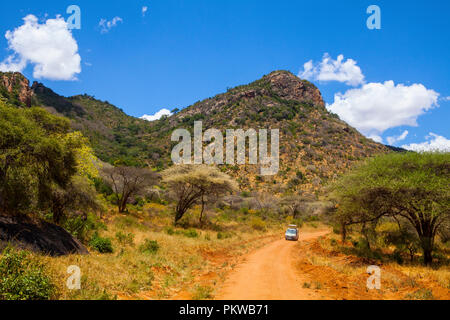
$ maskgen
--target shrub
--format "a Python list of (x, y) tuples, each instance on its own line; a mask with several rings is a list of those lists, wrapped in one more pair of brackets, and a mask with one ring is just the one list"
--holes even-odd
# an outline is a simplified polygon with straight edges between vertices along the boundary
[(88, 214), (86, 220), (82, 215), (78, 215), (70, 216), (66, 220), (63, 225), (63, 228), (69, 232), (73, 236), (83, 242), (86, 242), (92, 232), (96, 231), (101, 229), (106, 230), (106, 225), (100, 221), (94, 214)]
[(243, 191), (241, 194), (242, 197), (245, 198), (249, 198), (251, 195), (252, 194), (248, 191)]
[(195, 288), (195, 291), (193, 296), (193, 300), (204, 300), (211, 299), (213, 298), (212, 291), (213, 293), (213, 289), (211, 287), (205, 286), (206, 287), (197, 285)]
[(167, 228), (166, 231), (167, 234), (170, 235), (174, 235), (175, 234), (175, 230), (174, 232), (173, 228)]
[(55, 287), (51, 281), (50, 277), (45, 273), (44, 266), (31, 257), (28, 252), (22, 251), (16, 251), (11, 248), (6, 248), (3, 252), (0, 262), (0, 300), (47, 300), (51, 299), (55, 292)]
[(422, 288), (413, 293), (411, 293), (405, 296), (406, 299), (415, 300), (433, 300), (435, 299), (431, 290), (423, 288)]
[(101, 253), (112, 253), (113, 251), (112, 242), (111, 244), (111, 239), (107, 238), (103, 238), (99, 236), (97, 232), (96, 232), (91, 239), (89, 243), (90, 246), (94, 249)]
[(261, 219), (262, 218), (256, 217), (252, 219), (251, 223), (251, 227), (256, 230), (261, 231), (265, 231), (266, 229), (266, 223)]
[(198, 238), (199, 235), (198, 234), (196, 230), (192, 229), (191, 229), (189, 230), (188, 230), (184, 232), (184, 236), (188, 237), (189, 238)]
[(229, 233), (225, 233), (219, 232), (217, 234), (217, 239), (219, 240), (231, 238), (233, 236)]
[(142, 243), (139, 247), (139, 251), (142, 253), (155, 254), (159, 249), (160, 248), (158, 242), (153, 240), (146, 239), (143, 244)]
[(130, 246), (134, 245), (134, 234), (131, 233), (125, 234), (121, 232), (117, 232), (116, 234), (116, 238), (120, 244), (125, 245), (130, 245)]

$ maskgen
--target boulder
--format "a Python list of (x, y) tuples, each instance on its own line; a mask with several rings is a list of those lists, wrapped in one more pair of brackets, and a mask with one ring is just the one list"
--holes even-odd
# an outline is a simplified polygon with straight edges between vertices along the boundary
[(75, 238), (62, 228), (56, 225), (46, 222), (38, 220), (38, 221), (22, 216), (6, 216), (0, 215), (0, 249), (2, 250), (10, 244), (18, 248), (52, 256), (54, 257), (73, 254), (89, 254), (88, 250)]

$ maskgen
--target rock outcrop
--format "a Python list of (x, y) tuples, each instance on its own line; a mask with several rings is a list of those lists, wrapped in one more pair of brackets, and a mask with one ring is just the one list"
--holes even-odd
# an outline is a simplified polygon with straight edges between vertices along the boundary
[(3, 92), (0, 92), (0, 95), (2, 95), (6, 98), (27, 107), (31, 107), (33, 93), (29, 85), (29, 80), (20, 73), (17, 72), (13, 73), (12, 72), (4, 73), (0, 72), (0, 87), (3, 87)]
[(89, 254), (88, 250), (76, 239), (61, 227), (42, 221), (33, 221), (32, 219), (24, 217), (0, 216), (0, 250), (11, 244), (18, 248), (52, 256), (60, 256), (74, 254)]

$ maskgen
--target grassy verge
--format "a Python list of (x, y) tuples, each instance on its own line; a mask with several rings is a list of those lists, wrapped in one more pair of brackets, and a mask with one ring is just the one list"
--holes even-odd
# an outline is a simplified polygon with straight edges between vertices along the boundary
[[(306, 276), (303, 287), (313, 290), (324, 299), (344, 299), (348, 300), (371, 299), (417, 300), (431, 300), (435, 299), (444, 300), (450, 299), (450, 267), (446, 265), (437, 265), (433, 268), (425, 267), (416, 263), (400, 265), (385, 258), (380, 260), (375, 258), (358, 255), (352, 250), (353, 244), (349, 242), (342, 245), (336, 235), (330, 235), (324, 238), (311, 242), (299, 244), (299, 255), (298, 268), (301, 273)], [(381, 290), (367, 290), (367, 275), (367, 267), (371, 265), (378, 265), (381, 269)], [(389, 255), (389, 251), (385, 250), (383, 255)]]
[[(125, 215), (110, 214), (104, 220), (105, 230), (97, 231), (90, 243), (91, 254), (87, 256), (68, 256), (58, 258), (38, 257), (44, 263), (56, 286), (59, 299), (211, 299), (214, 294), (215, 285), (223, 279), (227, 271), (234, 266), (234, 262), (243, 254), (270, 241), (273, 235), (279, 236), (287, 222), (259, 212), (236, 212), (229, 210), (218, 210), (210, 215), (209, 221), (201, 225), (197, 221), (197, 209), (183, 219), (181, 226), (173, 227), (171, 211), (165, 205), (149, 204), (141, 212)], [(66, 285), (68, 277), (67, 268), (72, 265), (78, 266), (82, 271), (81, 290), (69, 290)]]

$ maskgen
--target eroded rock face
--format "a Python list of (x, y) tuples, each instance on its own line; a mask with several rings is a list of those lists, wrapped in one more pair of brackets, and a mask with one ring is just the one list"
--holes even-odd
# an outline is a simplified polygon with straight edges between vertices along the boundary
[[(256, 101), (257, 97), (271, 96), (276, 95), (280, 98), (287, 100), (293, 100), (302, 103), (309, 103), (318, 108), (325, 108), (325, 104), (318, 88), (306, 80), (302, 80), (293, 74), (287, 71), (274, 71), (261, 79), (248, 85), (237, 87), (224, 94), (220, 94), (212, 98), (199, 102), (188, 108), (183, 110), (170, 119), (171, 120), (197, 114), (209, 115), (215, 112), (220, 112), (230, 104), (237, 103), (242, 101), (247, 102)], [(264, 105), (268, 108), (272, 106), (271, 102), (265, 101)]]
[(76, 239), (61, 227), (42, 221), (34, 221), (25, 217), (0, 216), (0, 249), (3, 249), (10, 244), (18, 248), (52, 256), (52, 257), (74, 254), (80, 254), (82, 255), (89, 254), (88, 250)]
[(29, 80), (20, 73), (15, 73), (0, 73), (0, 86), (3, 86), (10, 95), (17, 95), (17, 99), (24, 105), (31, 108), (32, 97), (33, 93), (29, 85)]
[(305, 80), (301, 80), (290, 72), (282, 71), (277, 71), (270, 74), (265, 77), (271, 84), (272, 89), (282, 98), (288, 100), (296, 100), (302, 102), (306, 101), (310, 101), (317, 106), (326, 107), (319, 89), (312, 84)]

